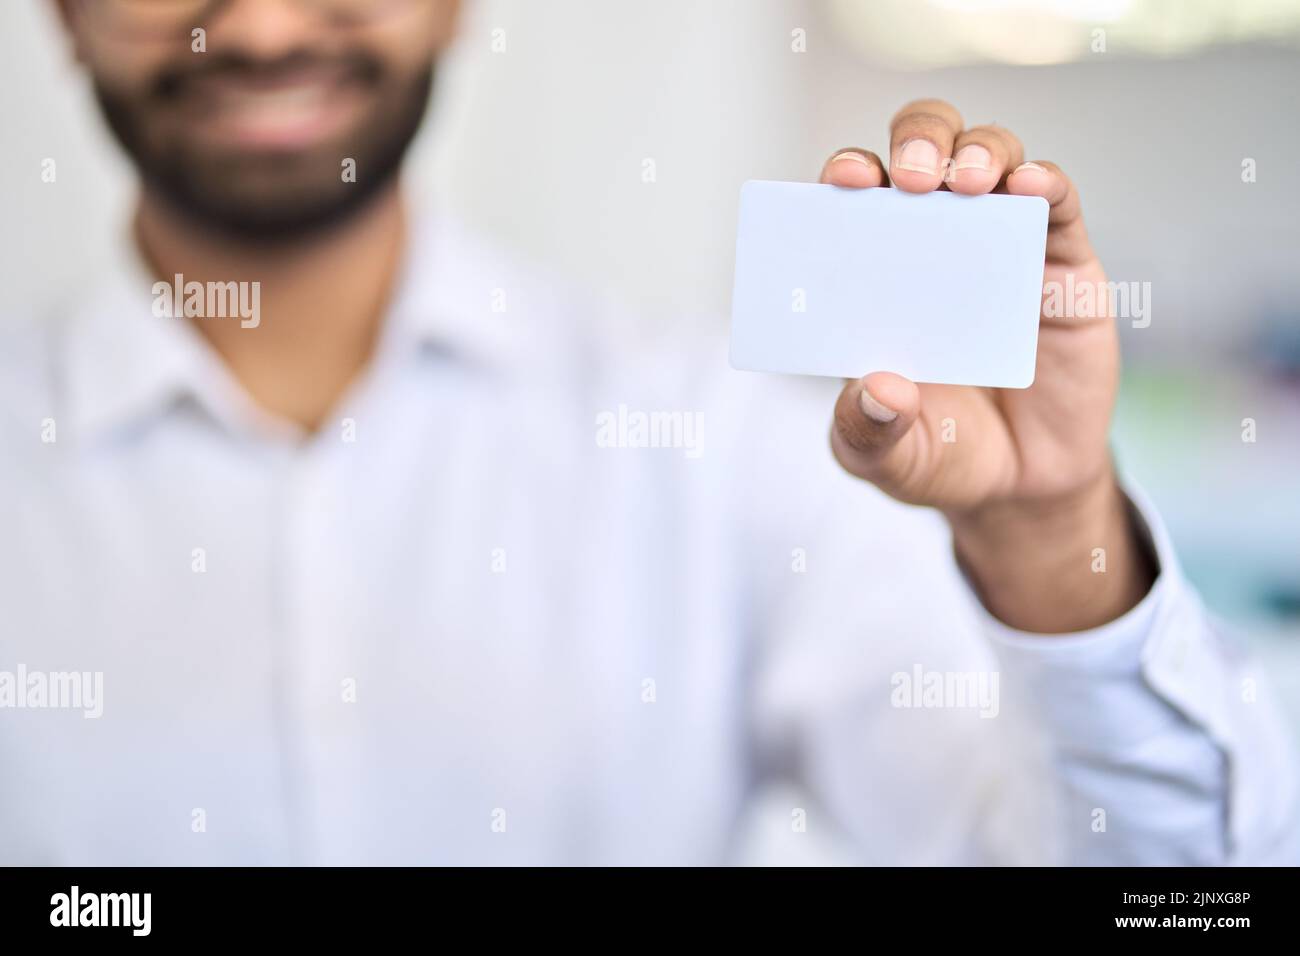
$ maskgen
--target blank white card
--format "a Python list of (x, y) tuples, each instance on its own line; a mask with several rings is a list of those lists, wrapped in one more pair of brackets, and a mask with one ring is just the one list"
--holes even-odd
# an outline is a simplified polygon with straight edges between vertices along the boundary
[(1034, 377), (1048, 212), (1043, 198), (1000, 195), (966, 196), (944, 191), (916, 195), (891, 188), (846, 189), (818, 184), (750, 181), (742, 187), (732, 305), (731, 364), (737, 369), (854, 378), (876, 371), (894, 371), (915, 381), (1013, 388), (1029, 387)]

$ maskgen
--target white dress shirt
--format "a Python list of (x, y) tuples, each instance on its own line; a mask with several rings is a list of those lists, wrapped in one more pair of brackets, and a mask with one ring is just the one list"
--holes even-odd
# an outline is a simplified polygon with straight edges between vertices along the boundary
[[(792, 778), (807, 798), (763, 822), (792, 842), (818, 837), (860, 863), (1078, 862), (1135, 864), (1297, 862), (1297, 772), (1260, 676), (1209, 618), (1183, 578), (1155, 513), (1137, 498), (1162, 568), (1153, 592), (1125, 617), (1089, 634), (1047, 638), (1011, 632), (984, 613), (955, 567), (945, 523), (933, 512), (900, 505), (837, 469), (826, 437), (836, 384), (731, 372), (716, 341), (673, 326), (649, 342), (613, 335), (621, 316), (436, 216), (418, 229), (374, 364), (320, 431), (308, 437), (260, 412), (185, 320), (154, 315), (151, 279), (127, 250), (107, 283), (56, 316), (6, 324), (0, 344), (0, 862), (38, 864), (709, 864), (735, 859), (738, 824), (759, 783)], [(678, 413), (680, 447), (639, 447), (638, 413)]]

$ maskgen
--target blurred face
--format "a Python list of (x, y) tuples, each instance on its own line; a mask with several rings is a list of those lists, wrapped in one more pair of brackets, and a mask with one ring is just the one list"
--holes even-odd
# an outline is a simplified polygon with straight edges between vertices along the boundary
[(344, 218), (392, 180), (422, 118), (431, 87), (435, 57), (451, 38), (456, 0), (61, 0), (61, 7), (109, 125), (138, 168), (148, 189), (177, 211), (205, 225), (246, 238), (277, 239), (298, 237)]

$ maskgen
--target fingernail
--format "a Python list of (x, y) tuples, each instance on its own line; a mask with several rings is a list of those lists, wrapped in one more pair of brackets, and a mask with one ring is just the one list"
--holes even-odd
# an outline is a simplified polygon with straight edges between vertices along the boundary
[(954, 170), (969, 169), (976, 169), (987, 171), (991, 170), (991, 154), (985, 147), (973, 144), (963, 147), (954, 158)]
[(1018, 172), (1022, 170), (1031, 169), (1046, 174), (1050, 173), (1046, 168), (1038, 164), (1031, 162), (1025, 162), (1015, 168), (1014, 172)]
[(869, 167), (873, 164), (862, 154), (855, 151), (847, 150), (836, 154), (831, 158), (830, 162), (833, 163), (842, 160), (851, 160)]
[(873, 421), (882, 425), (892, 422), (897, 417), (898, 412), (887, 407), (872, 397), (864, 387), (860, 394), (860, 406), (864, 414)]
[(923, 139), (914, 139), (905, 143), (900, 149), (895, 165), (899, 169), (931, 174), (938, 173), (939, 153), (935, 144)]

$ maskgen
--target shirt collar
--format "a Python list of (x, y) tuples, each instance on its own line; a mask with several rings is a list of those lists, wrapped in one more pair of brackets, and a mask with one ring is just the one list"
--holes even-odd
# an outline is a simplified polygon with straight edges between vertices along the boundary
[[(182, 406), (198, 407), (220, 421), (262, 417), (205, 340), (184, 319), (155, 314), (154, 280), (132, 237), (124, 234), (114, 245), (106, 276), (74, 309), (64, 332), (63, 355), (65, 414), (76, 435), (92, 437), (158, 419)], [(524, 270), (454, 220), (437, 214), (416, 217), (375, 362), (395, 351), (415, 349), (490, 370), (503, 370), (540, 360), (546, 345), (537, 315), (536, 284), (524, 279)]]
[(552, 351), (546, 337), (547, 325), (544, 318), (550, 284), (523, 261), (517, 261), (454, 218), (444, 215), (425, 215), (417, 219), (408, 242), (408, 250), (386, 321), (386, 335), (399, 345), (409, 343), (492, 371), (517, 370), (523, 365), (540, 361)]
[(108, 264), (108, 275), (85, 296), (64, 330), (63, 357), (65, 413), (77, 435), (88, 436), (155, 415), (180, 402), (196, 397), (203, 364), (202, 342), (182, 320), (154, 315), (153, 282), (129, 236), (118, 237)]

